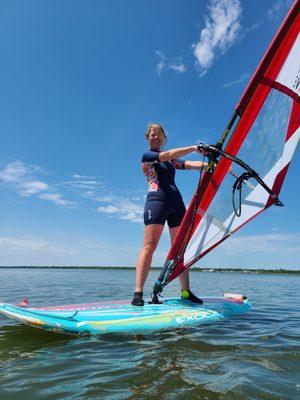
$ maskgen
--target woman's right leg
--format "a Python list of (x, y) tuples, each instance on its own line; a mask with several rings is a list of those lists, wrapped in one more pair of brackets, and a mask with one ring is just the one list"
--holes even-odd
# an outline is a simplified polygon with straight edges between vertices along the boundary
[(156, 248), (160, 238), (163, 231), (164, 226), (160, 224), (152, 224), (145, 226), (144, 234), (144, 243), (139, 255), (137, 264), (136, 269), (136, 283), (135, 292), (143, 292), (143, 288), (150, 269), (153, 254)]

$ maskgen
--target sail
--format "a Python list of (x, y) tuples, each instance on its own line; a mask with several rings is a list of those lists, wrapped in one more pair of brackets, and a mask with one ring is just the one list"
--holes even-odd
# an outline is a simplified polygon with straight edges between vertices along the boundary
[[(223, 241), (251, 220), (274, 204), (281, 204), (278, 198), (283, 182), (300, 137), (300, 0), (296, 0), (294, 4), (268, 49), (236, 107), (234, 115), (216, 149), (219, 149), (234, 124), (234, 129), (224, 151), (220, 151), (217, 168), (203, 174), (190, 204), (157, 283), (157, 294), (168, 283)], [(242, 174), (238, 199), (231, 199), (237, 196), (233, 188)], [(242, 164), (246, 165), (254, 174), (246, 175)], [(232, 159), (243, 160), (245, 163), (237, 163)], [(256, 179), (255, 172), (259, 175), (260, 181)]]

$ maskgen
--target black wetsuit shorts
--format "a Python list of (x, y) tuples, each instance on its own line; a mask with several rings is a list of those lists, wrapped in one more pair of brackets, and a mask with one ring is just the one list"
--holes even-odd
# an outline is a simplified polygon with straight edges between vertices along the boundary
[(147, 200), (145, 204), (144, 215), (144, 225), (159, 224), (164, 225), (167, 221), (169, 228), (176, 227), (180, 225), (185, 214), (186, 209), (182, 199), (176, 199), (171, 202), (167, 201), (168, 202), (157, 200)]

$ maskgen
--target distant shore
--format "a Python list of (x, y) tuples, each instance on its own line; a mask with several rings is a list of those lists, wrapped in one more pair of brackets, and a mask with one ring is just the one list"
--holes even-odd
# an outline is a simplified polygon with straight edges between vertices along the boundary
[[(275, 269), (248, 268), (233, 268), (225, 267), (227, 268), (207, 267), (194, 267), (190, 270), (199, 272), (224, 273), (241, 273), (264, 274), (289, 274), (300, 275), (300, 269), (295, 270), (283, 268)], [(124, 266), (0, 266), (0, 269), (89, 269), (102, 270), (106, 269), (121, 270), (134, 270), (134, 267)], [(162, 267), (152, 267), (151, 270), (160, 270)]]

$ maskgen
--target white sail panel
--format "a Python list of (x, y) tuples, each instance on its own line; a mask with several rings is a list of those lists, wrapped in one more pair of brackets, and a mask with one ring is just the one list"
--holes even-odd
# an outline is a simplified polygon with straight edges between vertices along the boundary
[[(264, 210), (270, 194), (260, 185), (256, 185), (242, 201), (242, 215), (239, 217), (233, 212), (223, 221), (209, 214), (210, 208), (206, 213), (195, 231), (190, 241), (185, 253), (185, 265), (189, 264), (190, 261), (200, 256), (204, 252), (221, 241), (255, 216)], [(290, 162), (298, 144), (300, 137), (300, 128), (295, 132), (285, 144), (282, 155), (274, 165), (272, 169), (263, 177), (263, 181), (270, 187), (272, 187), (277, 176)], [(228, 196), (221, 193), (214, 201), (228, 201)]]
[(300, 94), (300, 33), (298, 36), (293, 47), (292, 48), (276, 80), (279, 83), (289, 88), (299, 96)]

